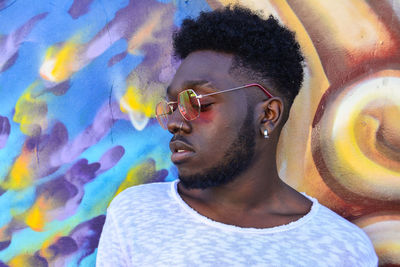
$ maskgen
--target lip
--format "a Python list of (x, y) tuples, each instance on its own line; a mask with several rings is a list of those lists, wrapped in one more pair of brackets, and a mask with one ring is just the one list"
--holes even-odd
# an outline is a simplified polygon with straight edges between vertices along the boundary
[(171, 157), (171, 161), (175, 164), (177, 164), (182, 163), (195, 154), (193, 147), (186, 143), (182, 141), (172, 141), (169, 146), (172, 153)]

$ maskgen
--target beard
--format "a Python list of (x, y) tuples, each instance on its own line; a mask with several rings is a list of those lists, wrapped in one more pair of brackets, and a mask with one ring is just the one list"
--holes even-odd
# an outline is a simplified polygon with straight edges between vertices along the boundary
[(255, 133), (253, 127), (253, 109), (248, 105), (246, 117), (239, 131), (237, 138), (232, 143), (226, 151), (221, 161), (200, 173), (185, 176), (179, 175), (178, 177), (182, 185), (187, 189), (204, 189), (212, 187), (215, 187), (227, 184), (233, 181), (240, 174), (250, 166), (255, 152)]

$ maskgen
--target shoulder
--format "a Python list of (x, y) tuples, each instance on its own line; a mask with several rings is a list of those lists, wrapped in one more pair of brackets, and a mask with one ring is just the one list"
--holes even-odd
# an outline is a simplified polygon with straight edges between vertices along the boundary
[(135, 186), (126, 189), (117, 195), (111, 202), (108, 208), (108, 212), (112, 211), (114, 213), (123, 213), (127, 210), (132, 210), (132, 208), (140, 206), (141, 207), (152, 205), (157, 205), (161, 203), (169, 202), (171, 187), (173, 182), (161, 182), (157, 183), (144, 184)]
[(346, 253), (346, 257), (361, 260), (361, 262), (367, 262), (374, 263), (378, 260), (372, 243), (366, 233), (356, 225), (347, 220), (328, 208), (318, 203), (319, 207), (314, 219), (315, 225), (323, 238), (329, 239)]
[(319, 210), (317, 214), (315, 219), (317, 220), (321, 227), (325, 228), (329, 228), (334, 231), (332, 233), (337, 235), (347, 233), (353, 233), (346, 238), (355, 238), (366, 241), (370, 242), (368, 237), (363, 230), (356, 225), (347, 220), (328, 208), (320, 204), (319, 205)]

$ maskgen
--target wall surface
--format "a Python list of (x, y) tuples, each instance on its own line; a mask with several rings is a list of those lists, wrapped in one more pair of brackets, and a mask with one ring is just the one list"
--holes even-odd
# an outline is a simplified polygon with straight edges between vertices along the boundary
[[(186, 16), (195, 16), (202, 10), (210, 10), (239, 1), (219, 0), (57, 0), (45, 1), (0, 0), (0, 266), (93, 266), (107, 206), (114, 196), (129, 186), (156, 181), (175, 180), (176, 170), (170, 162), (168, 143), (171, 136), (160, 128), (154, 118), (153, 106), (161, 97), (178, 64), (171, 56), (171, 34)], [(340, 0), (330, 1), (308, 0), (247, 0), (239, 3), (275, 16), (296, 33), (307, 61), (305, 83), (293, 106), (289, 120), (282, 132), (278, 152), (278, 165), (282, 179), (297, 189), (317, 198), (324, 204), (363, 228), (373, 242), (382, 264), (400, 264), (400, 0)]]

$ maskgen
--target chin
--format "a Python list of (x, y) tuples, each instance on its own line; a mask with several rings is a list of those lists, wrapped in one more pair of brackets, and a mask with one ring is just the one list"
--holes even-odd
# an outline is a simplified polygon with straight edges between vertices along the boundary
[(227, 175), (224, 173), (208, 172), (210, 173), (201, 173), (189, 175), (186, 175), (180, 172), (178, 177), (182, 185), (183, 186), (187, 189), (201, 189), (203, 190), (209, 188), (221, 186), (227, 184), (231, 182), (235, 179), (236, 175)]
[(187, 189), (189, 190), (193, 189), (197, 189), (204, 190), (208, 188), (212, 187), (214, 186), (205, 181), (194, 180), (190, 180), (183, 178), (180, 177), (179, 179), (182, 186)]

